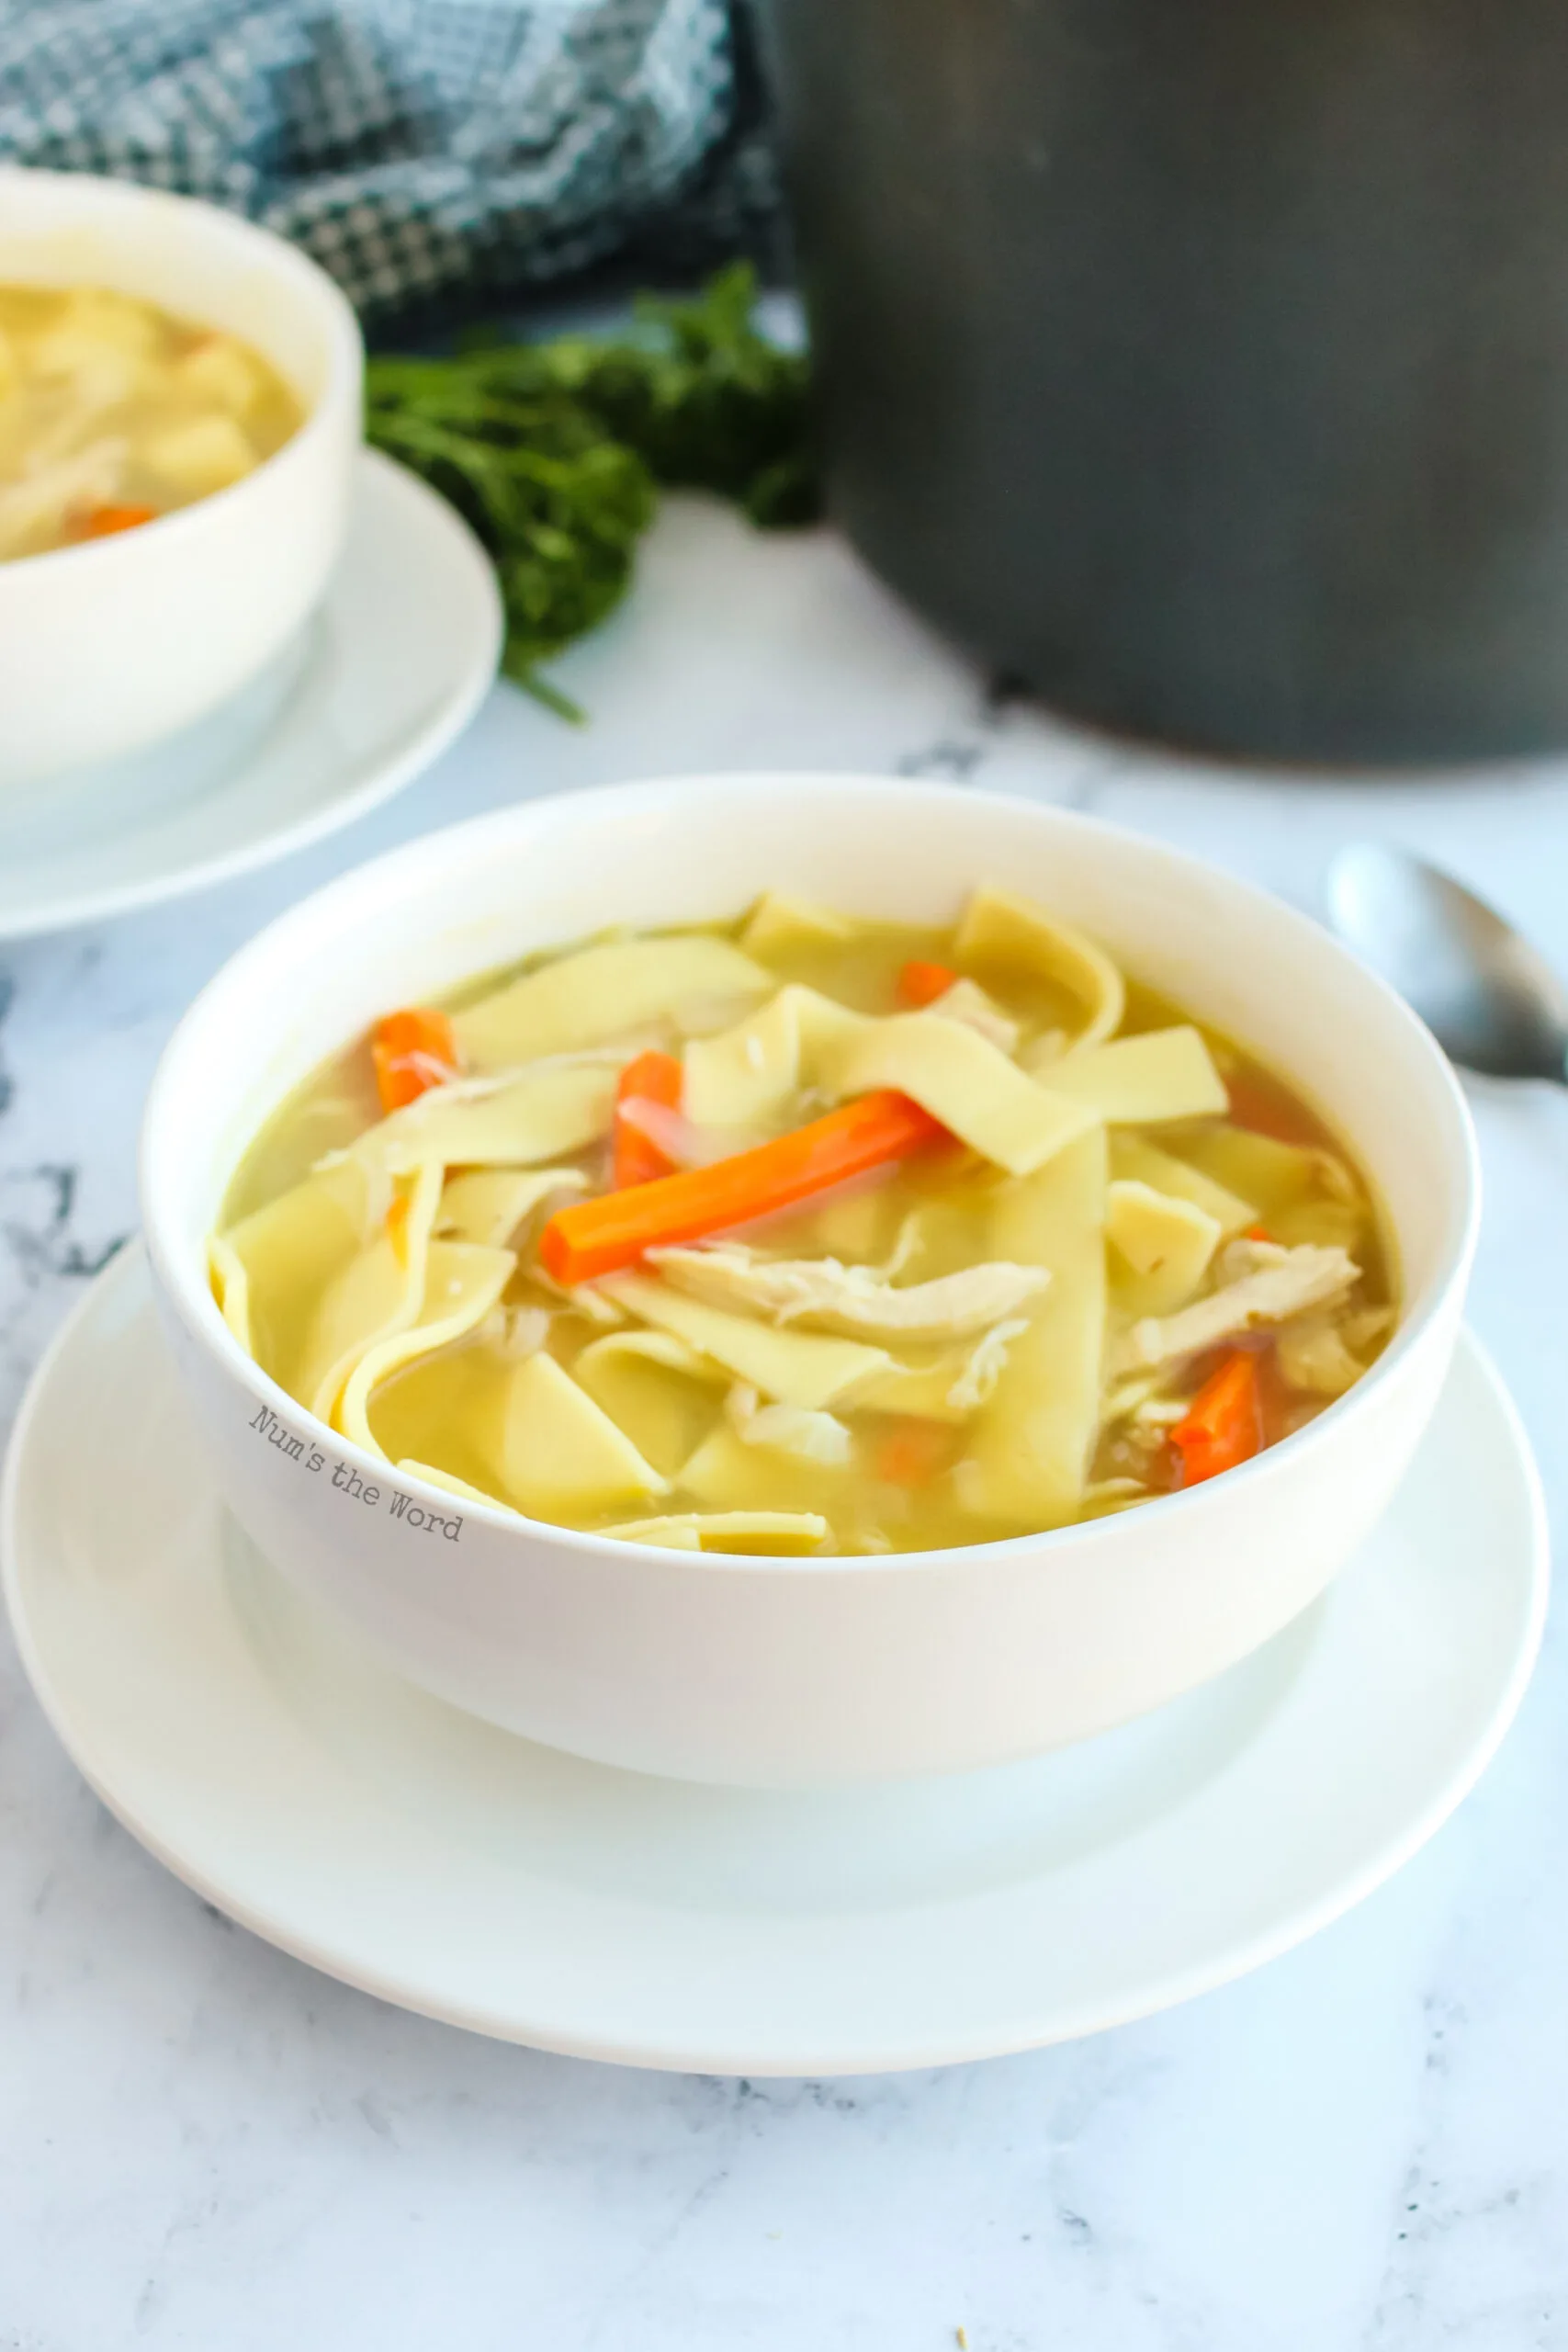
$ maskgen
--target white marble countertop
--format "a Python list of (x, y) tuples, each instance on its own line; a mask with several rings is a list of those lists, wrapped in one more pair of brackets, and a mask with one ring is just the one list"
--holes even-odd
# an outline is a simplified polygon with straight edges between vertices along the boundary
[[(1400, 1878), (1297, 1954), (1179, 2011), (1074, 2046), (928, 2075), (763, 2085), (630, 2073), (485, 2043), (346, 1991), (230, 1926), (164, 1873), (103, 1814), (48, 1732), (0, 1634), (0, 2346), (6, 2352), (111, 2352), (141, 2345), (225, 2352), (412, 2352), (439, 2342), (481, 2352), (942, 2352), (964, 2330), (973, 2352), (1516, 2352), (1568, 2346), (1568, 1722), (1562, 1658), (1552, 1638), (1523, 1715), (1478, 1793)], [(626, 610), (559, 671), (593, 721), (572, 731), (502, 688), (465, 740), (414, 790), (329, 845), (194, 902), (0, 952), (0, 1429), (67, 1305), (134, 1221), (133, 1142), (153, 1057), (197, 987), (263, 921), (342, 867), (440, 822), (553, 786), (705, 768), (841, 767), (932, 775), (1083, 806), (1172, 840), (1308, 904), (1333, 848), (1369, 831), (1415, 842), (1482, 887), (1568, 967), (1568, 763), (1434, 781), (1330, 782), (1179, 763), (1066, 729), (1022, 704), (998, 704), (825, 533), (767, 541), (696, 503), (667, 511)], [(1557, 1517), (1568, 1507), (1562, 1331), (1568, 1317), (1568, 1093), (1473, 1085), (1490, 1195), (1472, 1308), (1530, 1423)]]

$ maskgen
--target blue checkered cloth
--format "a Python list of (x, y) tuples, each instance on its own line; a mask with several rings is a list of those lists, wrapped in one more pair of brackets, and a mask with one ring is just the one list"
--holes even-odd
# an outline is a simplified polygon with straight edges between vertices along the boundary
[(649, 269), (686, 269), (767, 243), (778, 198), (746, 17), (723, 0), (0, 0), (0, 157), (35, 166), (106, 173), (196, 195), (237, 209), (301, 244), (337, 279), (369, 325), (420, 312), (470, 310), (623, 255)]

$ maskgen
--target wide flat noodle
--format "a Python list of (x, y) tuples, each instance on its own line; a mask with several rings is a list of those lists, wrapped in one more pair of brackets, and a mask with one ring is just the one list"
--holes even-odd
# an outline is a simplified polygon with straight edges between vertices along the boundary
[(512, 1369), (506, 1380), (494, 1465), (504, 1492), (525, 1511), (542, 1518), (578, 1519), (668, 1491), (668, 1482), (640, 1453), (629, 1439), (552, 1356), (537, 1352)]
[(774, 1400), (811, 1409), (826, 1408), (892, 1362), (887, 1351), (843, 1339), (776, 1329), (687, 1296), (663, 1282), (643, 1274), (624, 1273), (607, 1278), (598, 1286), (640, 1320), (670, 1332)]
[(713, 1430), (682, 1469), (674, 1483), (680, 1493), (709, 1510), (755, 1510), (805, 1511), (819, 1509), (849, 1475), (848, 1464), (823, 1464), (777, 1449), (749, 1445), (732, 1427), (724, 1424)]
[(1192, 1298), (1204, 1277), (1223, 1237), (1219, 1221), (1195, 1204), (1136, 1180), (1118, 1179), (1109, 1183), (1105, 1232), (1121, 1263), (1115, 1286), (1119, 1304), (1136, 1316), (1168, 1314)]
[(474, 1070), (501, 1068), (597, 1044), (663, 1017), (683, 1026), (683, 1015), (694, 1009), (704, 1017), (715, 1003), (761, 997), (776, 988), (775, 978), (730, 943), (710, 935), (694, 934), (606, 943), (546, 964), (452, 1016), (456, 1038), (466, 1067)]
[(1031, 1080), (997, 1047), (968, 1026), (927, 1012), (873, 1021), (824, 1057), (823, 1081), (840, 1099), (888, 1087), (908, 1094), (976, 1152), (1013, 1174), (1026, 1174), (1040, 1167), (1100, 1117), (1093, 1104), (1066, 1099)]
[(346, 1164), (308, 1178), (238, 1223), (215, 1242), (209, 1257), (217, 1297), (229, 1326), (262, 1368), (301, 1402), (300, 1363), (321, 1290), (356, 1257), (369, 1237), (370, 1184), (363, 1169)]
[(219, 1236), (212, 1236), (208, 1244), (209, 1278), (213, 1296), (227, 1328), (246, 1353), (254, 1355), (249, 1307), (249, 1277), (243, 1261), (227, 1241)]
[(967, 1024), (1010, 1057), (1015, 1053), (1022, 1035), (1022, 1024), (1010, 1015), (973, 979), (960, 977), (927, 1008), (942, 1017)]
[(1080, 1510), (1099, 1425), (1106, 1312), (1104, 1225), (1107, 1182), (1105, 1131), (1097, 1128), (1079, 1137), (1043, 1169), (1007, 1191), (997, 1203), (992, 1245), (1013, 1260), (1047, 1267), (1054, 1277), (1026, 1330), (1016, 1338), (993, 1397), (976, 1422), (964, 1487), (964, 1502), (978, 1515), (1048, 1528), (1070, 1521)]
[(1258, 1221), (1258, 1205), (1224, 1186), (1195, 1166), (1137, 1136), (1118, 1130), (1110, 1136), (1111, 1179), (1141, 1182), (1158, 1192), (1190, 1202), (1219, 1223), (1223, 1236), (1228, 1238)]
[(1084, 1020), (1074, 1042), (1077, 1048), (1089, 1048), (1113, 1035), (1124, 1016), (1124, 985), (1119, 967), (1100, 945), (1076, 928), (1049, 916), (1031, 901), (985, 887), (974, 891), (955, 935), (953, 955), (961, 964), (1010, 967), (1036, 975), (1070, 993), (1084, 1007)]
[(399, 1172), (432, 1160), (443, 1167), (528, 1167), (570, 1156), (607, 1133), (612, 1123), (617, 1072), (612, 1065), (568, 1065), (527, 1072), (488, 1091), (476, 1092), (463, 1086), (433, 1089), (369, 1129), (350, 1148), (350, 1156), (368, 1167), (379, 1166)]
[(1077, 1050), (1050, 1066), (1049, 1083), (1055, 1093), (1090, 1107), (1108, 1123), (1142, 1124), (1222, 1114), (1229, 1108), (1226, 1090), (1200, 1031), (1189, 1023), (1120, 1039), (1085, 1051)]
[[(1208, 1176), (1247, 1195), (1257, 1205), (1257, 1216), (1280, 1241), (1350, 1244), (1348, 1237), (1365, 1229), (1367, 1206), (1342, 1159), (1318, 1146), (1292, 1144), (1252, 1130), (1225, 1125), (1182, 1141), (1181, 1153)], [(1316, 1229), (1288, 1229), (1301, 1212), (1314, 1208), (1331, 1212)], [(1336, 1220), (1332, 1210), (1349, 1213)]]
[(576, 1357), (572, 1374), (581, 1386), (662, 1475), (673, 1476), (716, 1422), (722, 1408), (726, 1372), (670, 1332), (638, 1330), (615, 1333), (592, 1343)]
[(854, 919), (826, 906), (770, 891), (759, 899), (741, 930), (739, 942), (744, 950), (759, 955), (835, 944), (853, 937), (857, 928)]
[(1318, 1166), (1314, 1153), (1250, 1130), (1226, 1125), (1184, 1141), (1182, 1156), (1213, 1180), (1246, 1195), (1255, 1205), (1258, 1216), (1266, 1219), (1280, 1209), (1302, 1200), (1317, 1188)]
[(416, 1319), (404, 1329), (365, 1349), (343, 1386), (333, 1423), (346, 1436), (373, 1453), (384, 1453), (371, 1428), (368, 1414), (374, 1390), (397, 1370), (468, 1335), (497, 1303), (517, 1262), (512, 1251), (471, 1243), (432, 1240), (426, 1252), (423, 1294)]
[(418, 1317), (423, 1300), (432, 1224), (439, 1197), (441, 1174), (437, 1165), (418, 1168), (412, 1179), (395, 1179), (391, 1205), (380, 1229), (325, 1285), (318, 1298), (300, 1354), (295, 1393), (321, 1419), (332, 1423), (344, 1385), (367, 1349), (406, 1329)]
[(690, 1041), (685, 1050), (682, 1109), (698, 1127), (720, 1129), (755, 1127), (777, 1121), (789, 1110), (797, 1092), (818, 1082), (826, 1054), (875, 1024), (810, 988), (790, 984), (741, 1022), (710, 1037)]
[(411, 1180), (374, 1182), (363, 1168), (344, 1163), (313, 1176), (232, 1227), (222, 1238), (225, 1304), (237, 1321), (241, 1312), (254, 1359), (298, 1400), (328, 1419), (342, 1385), (362, 1348), (410, 1321), (418, 1311), (430, 1226), (439, 1188), (439, 1170), (421, 1171)]
[(743, 1554), (781, 1554), (814, 1552), (825, 1542), (829, 1532), (827, 1521), (818, 1514), (758, 1510), (676, 1514), (599, 1530), (601, 1533), (621, 1540), (668, 1548)]
[(433, 1227), (434, 1236), (499, 1248), (506, 1246), (535, 1210), (552, 1196), (580, 1193), (587, 1189), (588, 1178), (580, 1170), (569, 1167), (535, 1170), (475, 1168), (446, 1178)]

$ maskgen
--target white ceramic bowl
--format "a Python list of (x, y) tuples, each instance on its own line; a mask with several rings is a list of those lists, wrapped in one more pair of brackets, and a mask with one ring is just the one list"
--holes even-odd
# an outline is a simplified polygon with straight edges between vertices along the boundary
[[(767, 1785), (956, 1770), (1044, 1750), (1117, 1724), (1216, 1673), (1269, 1637), (1320, 1593), (1384, 1509), (1432, 1410), (1453, 1348), (1479, 1214), (1475, 1151), (1463, 1100), (1434, 1041), (1398, 1000), (1312, 923), (1252, 888), (1145, 839), (1044, 806), (943, 787), (849, 777), (752, 775), (662, 782), (536, 801), (419, 841), (335, 882), (271, 925), (223, 968), (185, 1018), (156, 1072), (143, 1130), (141, 1195), (152, 1264), (178, 1363), (233, 1514), (280, 1570), (341, 1611), (412, 1678), (468, 1710), (540, 1740), (615, 1764), (702, 1780)], [(1311, 1426), (1224, 1478), (1122, 1515), (1032, 1538), (912, 1555), (783, 1562), (648, 1549), (454, 1505), (327, 1432), (265, 1377), (228, 1334), (209, 1293), (203, 1253), (232, 1170), (263, 1119), (312, 1069), (391, 1004), (430, 998), (524, 953), (615, 924), (671, 924), (734, 915), (765, 886), (820, 898), (863, 915), (950, 921), (970, 885), (989, 878), (1032, 896), (1099, 934), (1142, 978), (1257, 1049), (1319, 1105), (1372, 1177), (1386, 1205), (1406, 1292), (1401, 1331), (1369, 1375)], [(459, 1530), (455, 1538), (393, 1513), (409, 1498)]]
[(308, 413), (299, 432), (249, 478), (143, 529), (0, 565), (0, 789), (126, 755), (155, 742), (217, 707), (278, 653), (319, 601), (342, 543), (353, 459), (361, 434), (362, 345), (353, 311), (326, 274), (284, 241), (214, 208), (140, 187), (92, 177), (0, 167), (0, 283), (98, 284), (151, 300), (185, 318), (234, 332), (260, 350), (296, 391)]

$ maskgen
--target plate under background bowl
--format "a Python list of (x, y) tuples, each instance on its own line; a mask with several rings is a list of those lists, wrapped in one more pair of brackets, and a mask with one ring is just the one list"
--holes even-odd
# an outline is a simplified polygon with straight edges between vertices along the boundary
[(21, 938), (144, 909), (262, 867), (353, 822), (414, 781), (466, 727), (494, 679), (503, 631), (499, 593), (489, 560), (461, 517), (417, 478), (376, 451), (358, 457), (344, 548), (321, 604), (299, 640), (229, 705), (169, 742), (126, 762), (0, 793), (0, 940)]

